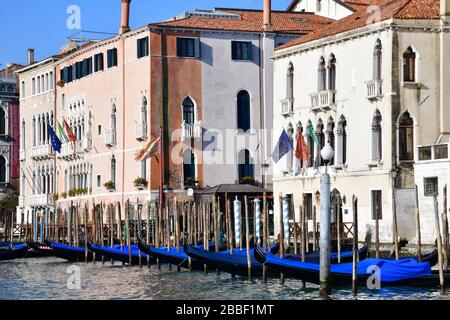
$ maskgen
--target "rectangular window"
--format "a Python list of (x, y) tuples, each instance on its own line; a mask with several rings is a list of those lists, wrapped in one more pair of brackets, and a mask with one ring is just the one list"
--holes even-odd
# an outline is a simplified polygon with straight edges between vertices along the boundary
[(375, 220), (378, 216), (378, 220), (382, 220), (382, 191), (380, 190), (372, 190), (371, 193), (371, 203), (372, 219)]
[(305, 215), (307, 220), (313, 220), (313, 198), (311, 193), (307, 193), (306, 195), (305, 193), (305, 200), (304, 205)]
[(149, 55), (149, 49), (148, 42), (149, 38), (147, 37), (143, 37), (145, 38), (138, 39), (137, 42), (137, 57), (138, 59)]
[(414, 160), (413, 141), (413, 127), (400, 127), (399, 130), (399, 160), (406, 161)]
[(75, 79), (81, 79), (83, 77), (82, 70), (82, 64), (84, 63), (80, 62), (76, 62), (75, 65)]
[(101, 187), (101, 176), (99, 175), (97, 175), (97, 187)]
[(65, 94), (62, 94), (61, 97), (61, 103), (62, 111), (66, 110), (65, 109)]
[(180, 57), (199, 57), (199, 42), (197, 39), (193, 38), (184, 38), (178, 37), (177, 40), (177, 56)]
[(94, 56), (94, 72), (96, 72), (103, 71), (104, 67), (104, 58), (103, 53), (99, 53)]
[(114, 67), (118, 65), (117, 61), (117, 50), (118, 49), (114, 48), (107, 51), (107, 62), (108, 68)]
[(101, 136), (102, 134), (102, 126), (100, 125), (98, 125), (98, 135)]
[(252, 43), (250, 42), (236, 41), (232, 41), (232, 60), (252, 60)]
[(82, 63), (82, 77), (85, 77), (91, 74), (92, 74), (92, 58), (86, 58), (88, 59), (84, 59)]

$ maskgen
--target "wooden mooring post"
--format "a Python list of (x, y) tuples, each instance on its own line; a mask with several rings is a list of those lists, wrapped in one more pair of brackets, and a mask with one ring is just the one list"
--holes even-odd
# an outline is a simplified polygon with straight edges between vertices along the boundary
[(438, 261), (439, 273), (441, 292), (445, 292), (444, 272), (443, 265), (444, 264), (443, 259), (442, 240), (441, 236), (440, 223), (438, 208), (437, 192), (437, 190), (433, 196), (434, 209), (435, 221), (435, 231), (437, 240), (438, 254)]
[[(280, 253), (279, 251), (280, 258), (284, 258), (285, 248), (285, 241), (284, 228), (283, 209), (283, 198), (281, 192), (279, 195), (279, 213), (280, 217), (279, 221), (280, 235), (279, 239), (280, 245)], [(280, 272), (280, 280), (281, 284), (284, 284), (284, 274)]]
[(359, 257), (358, 246), (358, 207), (357, 209), (358, 202), (357, 198), (354, 194), (352, 198), (353, 216), (353, 257), (352, 280), (352, 291), (355, 296), (357, 293), (357, 273)]
[(250, 245), (250, 241), (249, 222), (249, 216), (248, 199), (246, 194), (244, 199), (245, 205), (245, 218), (246, 238), (246, 250), (247, 258), (248, 274), (248, 278), (250, 281), (252, 277), (251, 270), (251, 260)]

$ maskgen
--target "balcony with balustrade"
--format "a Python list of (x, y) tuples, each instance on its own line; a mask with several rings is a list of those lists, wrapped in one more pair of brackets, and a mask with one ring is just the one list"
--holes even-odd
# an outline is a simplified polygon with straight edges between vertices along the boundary
[(322, 91), (310, 94), (311, 102), (311, 107), (313, 111), (323, 111), (331, 109), (334, 109), (336, 106), (336, 90), (325, 90), (323, 91)]
[(39, 206), (43, 207), (47, 206), (51, 206), (54, 204), (53, 200), (53, 196), (50, 194), (39, 194), (35, 195), (31, 195), (30, 198), (30, 206)]
[(147, 124), (145, 123), (138, 123), (136, 127), (136, 136), (135, 136), (137, 140), (142, 141), (147, 139)]
[(115, 146), (117, 142), (116, 135), (116, 130), (112, 129), (107, 131), (106, 130), (105, 137), (105, 144), (110, 147), (111, 147)]
[(202, 136), (202, 128), (201, 123), (192, 123), (194, 124), (183, 122), (182, 127), (182, 133), (181, 138), (182, 140), (193, 139), (200, 139)]
[(284, 116), (288, 116), (293, 114), (294, 110), (294, 99), (292, 98), (287, 98), (282, 100), (281, 101), (281, 114)]
[(378, 99), (382, 97), (383, 96), (382, 85), (383, 81), (381, 80), (372, 80), (366, 82), (366, 87), (367, 91), (366, 95), (367, 99), (371, 100), (374, 99)]
[(32, 148), (32, 155), (31, 155), (33, 159), (43, 159), (50, 158), (54, 156), (54, 153), (52, 148), (50, 144), (46, 144), (44, 145), (36, 146)]

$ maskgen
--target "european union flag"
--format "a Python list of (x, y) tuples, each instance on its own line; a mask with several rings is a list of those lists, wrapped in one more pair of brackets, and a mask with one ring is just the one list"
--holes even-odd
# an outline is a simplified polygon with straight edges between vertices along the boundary
[(275, 163), (278, 163), (279, 160), (290, 151), (294, 149), (291, 141), (285, 130), (283, 128), (283, 130), (276, 146), (273, 152), (272, 157)]
[(53, 149), (59, 153), (61, 153), (61, 147), (62, 143), (61, 142), (55, 133), (52, 127), (48, 123), (48, 130), (50, 137), (51, 142)]

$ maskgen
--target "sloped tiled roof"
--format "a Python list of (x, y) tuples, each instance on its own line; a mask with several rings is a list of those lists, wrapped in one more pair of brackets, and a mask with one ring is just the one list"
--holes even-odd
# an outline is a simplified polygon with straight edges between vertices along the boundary
[[(384, 21), (392, 18), (397, 19), (439, 19), (439, 0), (433, 0), (379, 0), (378, 4), (380, 7), (380, 21)], [(320, 39), (328, 36), (332, 36), (337, 34), (355, 29), (368, 25), (368, 21), (373, 18), (373, 13), (365, 10), (360, 10), (355, 13), (340, 20), (336, 21), (329, 25), (314, 31), (302, 37), (289, 42), (279, 47), (275, 50), (279, 50)]]
[[(335, 2), (340, 4), (354, 11), (356, 11), (367, 7), (368, 6), (379, 3), (381, 1), (379, 0), (335, 0)], [(301, 1), (299, 0), (293, 0), (289, 5), (287, 9), (287, 11), (289, 11), (293, 10), (296, 5)]]
[[(204, 29), (209, 30), (242, 31), (247, 32), (261, 32), (263, 24), (263, 10), (257, 10), (233, 9), (223, 8), (215, 8), (216, 11), (234, 14), (241, 16), (238, 19), (202, 17), (193, 15), (185, 18), (151, 24), (153, 26), (173, 28)], [(305, 34), (331, 23), (331, 22), (336, 21), (325, 17), (318, 16), (312, 13), (304, 12), (295, 12), (273, 11), (272, 16), (273, 32), (279, 33), (296, 34)]]

